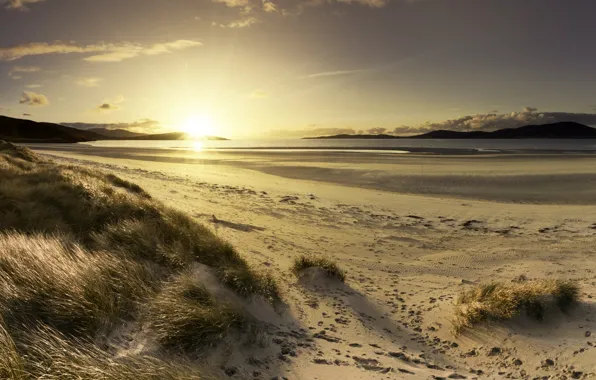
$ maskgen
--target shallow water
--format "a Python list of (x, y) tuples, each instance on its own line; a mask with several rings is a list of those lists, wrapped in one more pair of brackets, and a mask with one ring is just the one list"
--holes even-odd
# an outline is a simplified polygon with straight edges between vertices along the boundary
[(207, 141), (192, 141), (186, 140), (172, 141), (109, 140), (81, 143), (97, 147), (122, 147), (156, 149), (176, 149), (193, 151), (233, 149), (248, 149), (297, 150), (309, 149), (326, 150), (390, 151), (396, 153), (419, 152), (423, 151), (440, 153), (441, 152), (457, 151), (473, 153), (525, 152), (550, 151), (562, 153), (585, 152), (596, 152), (596, 139), (508, 139), (504, 140), (480, 139), (394, 139), (390, 140), (352, 139), (336, 139), (314, 140), (292, 139), (259, 139), (245, 140)]

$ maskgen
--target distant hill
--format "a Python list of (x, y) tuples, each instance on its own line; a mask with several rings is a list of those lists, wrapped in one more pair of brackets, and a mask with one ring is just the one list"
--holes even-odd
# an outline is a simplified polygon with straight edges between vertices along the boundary
[(123, 129), (117, 129), (97, 128), (91, 128), (86, 131), (90, 131), (106, 137), (119, 138), (132, 138), (136, 137), (145, 136), (145, 134), (133, 132)]
[[(136, 137), (127, 138), (125, 139), (136, 140), (193, 140), (194, 138), (183, 132), (173, 132), (171, 133), (155, 134), (135, 136)], [(214, 136), (204, 136), (203, 139), (210, 140), (229, 140), (221, 137)]]
[[(191, 139), (188, 134), (180, 132), (167, 133), (161, 134), (145, 134), (132, 132), (124, 129), (113, 129), (101, 128), (81, 129), (54, 123), (37, 122), (29, 120), (0, 116), (0, 140), (13, 142), (32, 143), (71, 143), (101, 140), (182, 140)], [(208, 140), (228, 140), (224, 138), (213, 136), (205, 136), (204, 138)], [(71, 125), (80, 125), (77, 123)]]
[(583, 139), (592, 138), (596, 139), (596, 129), (585, 125), (573, 122), (557, 122), (557, 123), (538, 125), (529, 125), (516, 128), (511, 128), (503, 129), (491, 132), (476, 131), (468, 132), (463, 132), (444, 130), (438, 130), (414, 136), (402, 137), (383, 134), (381, 135), (344, 135), (346, 134), (332, 136), (310, 137), (306, 139), (397, 139), (401, 138), (420, 139), (527, 139), (531, 138), (538, 139)]
[(96, 140), (104, 138), (104, 137), (94, 132), (81, 130), (52, 123), (37, 122), (29, 120), (0, 116), (0, 139), (12, 142), (43, 142), (66, 143), (72, 143)]
[(399, 139), (403, 137), (393, 135), (383, 134), (360, 134), (356, 135), (346, 134), (337, 134), (339, 135), (326, 136), (310, 137), (306, 137), (302, 139)]

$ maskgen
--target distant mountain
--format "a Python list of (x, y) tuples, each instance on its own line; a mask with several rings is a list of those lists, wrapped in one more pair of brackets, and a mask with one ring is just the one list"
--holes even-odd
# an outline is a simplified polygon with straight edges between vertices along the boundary
[(72, 143), (102, 139), (104, 137), (94, 132), (81, 130), (52, 123), (35, 122), (30, 120), (18, 119), (4, 116), (0, 116), (0, 139), (12, 142), (42, 142), (65, 143)]
[[(194, 138), (183, 132), (174, 132), (170, 133), (156, 134), (145, 135), (135, 136), (137, 137), (125, 138), (132, 140), (193, 140)], [(212, 136), (205, 136), (199, 139), (212, 140), (229, 140), (222, 137)]]
[(136, 137), (145, 136), (145, 134), (133, 132), (123, 129), (117, 129), (97, 128), (91, 128), (86, 131), (90, 131), (106, 137), (119, 138), (132, 138)]
[(531, 125), (514, 128), (503, 129), (491, 132), (476, 131), (468, 132), (463, 132), (444, 130), (439, 130), (433, 131), (419, 135), (403, 137), (388, 135), (342, 135), (315, 137), (311, 137), (306, 139), (397, 139), (402, 138), (425, 139), (527, 139), (531, 138), (538, 139), (585, 139), (592, 138), (596, 139), (596, 129), (585, 125), (573, 122), (557, 122), (557, 123), (538, 125)]
[(560, 122), (556, 123), (540, 125), (529, 125), (516, 128), (510, 128), (489, 132), (473, 131), (475, 132), (459, 132), (443, 130), (434, 131), (413, 137), (416, 138), (447, 139), (463, 139), (469, 138), (476, 139), (525, 139), (529, 138), (546, 139), (571, 139), (596, 138), (596, 129), (585, 125), (573, 122)]
[(356, 135), (348, 134), (337, 134), (339, 135), (326, 136), (310, 137), (306, 137), (302, 139), (398, 139), (403, 138), (398, 136), (385, 134), (360, 134)]
[[(54, 123), (37, 122), (30, 120), (20, 119), (4, 116), (0, 116), (0, 140), (13, 142), (46, 143), (71, 143), (101, 140), (181, 140), (192, 139), (188, 134), (180, 132), (167, 133), (161, 134), (145, 134), (132, 132), (124, 129), (113, 129), (101, 128), (81, 129)], [(205, 136), (204, 139), (209, 140), (228, 140), (224, 138), (213, 136)]]

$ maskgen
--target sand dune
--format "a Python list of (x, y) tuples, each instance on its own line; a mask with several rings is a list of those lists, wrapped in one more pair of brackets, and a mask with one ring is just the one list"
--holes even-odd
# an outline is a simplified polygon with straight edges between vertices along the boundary
[[(346, 159), (330, 165), (319, 164), (321, 157), (306, 156), (307, 163), (295, 164), (299, 156), (288, 156), (277, 165), (265, 164), (264, 157), (228, 155), (209, 158), (171, 156), (146, 158), (148, 152), (83, 152), (77, 150), (48, 152), (57, 160), (107, 170), (141, 185), (147, 192), (168, 205), (186, 211), (234, 244), (253, 265), (269, 268), (277, 274), (288, 309), (270, 328), (274, 336), (263, 349), (225, 355), (225, 350), (212, 358), (221, 368), (233, 368), (235, 377), (306, 379), (429, 378), (580, 378), (596, 376), (596, 364), (591, 360), (596, 342), (596, 309), (592, 301), (596, 290), (594, 251), (596, 232), (596, 208), (590, 183), (596, 174), (592, 157), (483, 157), (474, 162), (458, 157), (407, 157), (403, 167), (382, 158), (370, 168)], [(567, 313), (554, 310), (541, 322), (522, 316), (509, 322), (483, 326), (455, 337), (451, 324), (455, 300), (462, 290), (487, 281), (511, 281), (522, 274), (531, 279), (554, 278), (577, 280), (581, 287), (581, 303)], [(316, 276), (305, 281), (290, 274), (291, 261), (301, 254), (322, 254), (335, 260), (348, 272), (345, 284)], [(374, 178), (369, 185), (360, 183), (381, 165), (389, 166), (381, 171), (392, 179)], [(411, 175), (416, 165), (425, 167), (425, 174)], [(445, 173), (469, 173), (451, 176)], [(440, 189), (429, 193), (425, 188)], [(301, 172), (295, 168), (308, 166)]]

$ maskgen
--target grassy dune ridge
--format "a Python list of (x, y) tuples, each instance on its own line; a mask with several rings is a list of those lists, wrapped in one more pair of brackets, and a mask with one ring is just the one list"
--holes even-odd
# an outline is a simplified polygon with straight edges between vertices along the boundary
[(142, 329), (153, 333), (158, 344), (183, 352), (192, 351), (224, 335), (231, 329), (251, 322), (241, 311), (213, 297), (189, 272), (198, 264), (204, 264), (221, 284), (241, 296), (260, 296), (273, 303), (279, 299), (276, 283), (270, 275), (256, 271), (228, 244), (181, 212), (167, 208), (155, 201), (139, 186), (112, 175), (72, 166), (61, 166), (41, 159), (27, 149), (0, 141), (0, 379), (56, 379), (77, 378), (102, 379), (160, 379), (197, 378), (197, 373), (184, 366), (166, 363), (154, 358), (124, 356), (118, 359), (96, 342), (127, 323), (139, 323)]

